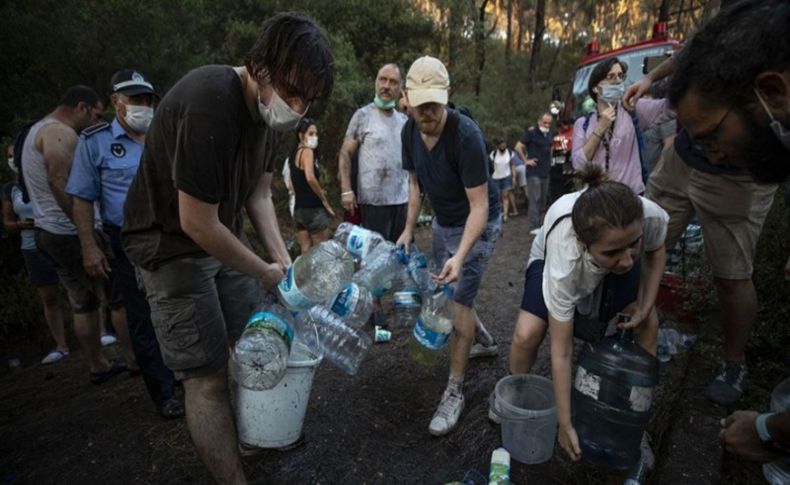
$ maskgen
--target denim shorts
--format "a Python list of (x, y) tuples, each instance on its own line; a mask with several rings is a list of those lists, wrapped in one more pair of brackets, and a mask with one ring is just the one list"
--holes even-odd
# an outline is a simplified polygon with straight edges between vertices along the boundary
[(263, 291), (255, 279), (224, 266), (214, 257), (182, 258), (163, 264), (153, 272), (137, 267), (151, 310), (151, 318), (165, 364), (171, 369), (178, 380), (204, 376), (213, 373), (227, 364), (229, 356), (229, 342), (233, 342), (240, 334), (248, 318), (263, 301)]
[(295, 208), (293, 217), (296, 229), (299, 231), (307, 231), (311, 233), (319, 232), (328, 228), (331, 221), (328, 214), (322, 206), (321, 208)]
[(501, 179), (492, 179), (495, 185), (500, 192), (507, 190), (513, 190), (513, 185), (512, 176), (508, 176)]
[[(473, 309), (475, 299), (478, 292), (483, 275), (501, 232), (501, 223), (498, 217), (495, 221), (489, 221), (483, 233), (473, 246), (465, 260), (458, 279), (454, 284), (453, 301)], [(444, 227), (439, 225), (434, 218), (432, 229), (433, 234), (432, 243), (432, 255), (440, 271), (445, 262), (456, 253), (460, 244), (465, 226), (453, 227)]]

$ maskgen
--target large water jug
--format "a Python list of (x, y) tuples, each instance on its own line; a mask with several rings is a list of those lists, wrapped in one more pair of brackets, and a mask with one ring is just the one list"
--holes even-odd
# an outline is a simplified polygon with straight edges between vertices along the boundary
[(346, 324), (353, 328), (361, 328), (369, 319), (373, 310), (373, 296), (367, 289), (352, 282), (332, 300), (326, 306), (343, 319)]
[(650, 416), (654, 389), (658, 382), (658, 360), (633, 341), (633, 334), (629, 331), (621, 331), (617, 335), (603, 339), (595, 343), (586, 343), (578, 359), (578, 367), (572, 391), (572, 420), (578, 436), (583, 458), (619, 469), (628, 469), (637, 463), (640, 457), (640, 442)]
[(306, 311), (299, 312), (296, 317), (300, 340), (304, 341), (309, 348), (319, 350), (327, 360), (348, 374), (355, 376), (372, 343), (370, 337), (360, 329), (351, 328), (336, 314), (322, 305), (318, 305)]
[(324, 241), (296, 259), (278, 285), (278, 294), (280, 299), (289, 310), (296, 311), (308, 309), (322, 302), (335, 295), (345, 288), (351, 280), (354, 273), (354, 263), (350, 254), (338, 243), (334, 241)]
[[(790, 458), (782, 458), (763, 465), (763, 472), (764, 476), (770, 485), (785, 485), (790, 483)], [(770, 411), (776, 413), (781, 413), (790, 412), (790, 379), (789, 377), (777, 385), (772, 394), (770, 407)]]
[(289, 354), (294, 334), (294, 322), (290, 314), (285, 309), (278, 305), (267, 305), (251, 315), (241, 336), (236, 343), (233, 351), (231, 369), (238, 384), (248, 389), (259, 391), (273, 388), (277, 385), (286, 373)]
[(333, 239), (338, 242), (358, 261), (362, 260), (378, 245), (386, 241), (379, 233), (364, 228), (347, 222), (344, 222), (339, 225), (334, 234)]

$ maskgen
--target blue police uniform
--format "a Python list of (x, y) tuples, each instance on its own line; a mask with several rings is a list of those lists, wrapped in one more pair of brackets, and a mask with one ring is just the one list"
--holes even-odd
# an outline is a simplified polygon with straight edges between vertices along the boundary
[(99, 200), (103, 227), (109, 238), (114, 258), (109, 260), (113, 277), (117, 279), (127, 315), (127, 322), (132, 340), (133, 350), (149, 394), (159, 408), (174, 398), (175, 379), (171, 371), (164, 363), (150, 316), (150, 308), (144, 294), (139, 290), (133, 266), (126, 256), (121, 243), (120, 232), (123, 222), (123, 209), (129, 188), (136, 174), (144, 146), (129, 136), (116, 118), (110, 123), (101, 123), (84, 130), (80, 136), (66, 190), (68, 194), (89, 201)]
[(68, 194), (90, 201), (100, 200), (101, 216), (104, 224), (119, 227), (123, 226), (123, 206), (127, 196), (128, 189), (137, 171), (144, 146), (130, 137), (115, 117), (111, 123), (102, 123), (86, 129), (80, 136), (66, 190)]

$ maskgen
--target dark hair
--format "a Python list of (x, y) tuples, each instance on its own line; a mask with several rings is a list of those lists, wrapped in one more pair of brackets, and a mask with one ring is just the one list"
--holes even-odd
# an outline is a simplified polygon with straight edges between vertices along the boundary
[(334, 82), (334, 61), (326, 38), (314, 21), (304, 14), (291, 12), (277, 14), (264, 22), (260, 36), (245, 58), (245, 65), (249, 73), (257, 78), (264, 69), (270, 76), (272, 83), (293, 92), (287, 94), (303, 96), (306, 100), (311, 101), (317, 98), (328, 97), (332, 91)]
[(753, 90), (756, 77), (762, 72), (770, 70), (785, 71), (790, 67), (790, 3), (785, 0), (746, 0), (724, 8), (692, 37), (675, 57), (675, 68), (669, 91), (670, 102), (676, 106), (690, 88), (694, 88), (709, 101), (716, 100), (741, 108), (756, 99)]
[(622, 70), (624, 75), (626, 75), (628, 70), (628, 65), (624, 62), (620, 61), (617, 57), (611, 57), (603, 60), (593, 69), (588, 82), (588, 93), (593, 100), (597, 102), (597, 95), (593, 90), (598, 84), (606, 78), (610, 70), (615, 64), (619, 64)]
[(58, 102), (58, 106), (76, 107), (81, 101), (91, 107), (95, 107), (101, 100), (101, 97), (90, 87), (83, 85), (76, 85), (67, 89), (67, 90)]
[(300, 135), (302, 135), (308, 130), (310, 126), (317, 125), (316, 119), (305, 117), (303, 117), (299, 122), (294, 130), (295, 141), (290, 151), (289, 156), (295, 167), (296, 162), (295, 158), (300, 142)]
[(579, 238), (585, 245), (589, 246), (598, 241), (604, 230), (615, 228), (623, 228), (643, 218), (643, 206), (638, 196), (625, 184), (607, 179), (603, 167), (588, 162), (576, 176), (579, 183), (587, 185), (587, 189), (579, 195), (573, 206), (571, 217), (574, 230)]

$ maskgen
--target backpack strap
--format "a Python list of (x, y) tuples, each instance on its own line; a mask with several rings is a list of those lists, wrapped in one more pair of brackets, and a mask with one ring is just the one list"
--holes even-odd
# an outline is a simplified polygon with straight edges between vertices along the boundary
[(631, 118), (633, 123), (638, 149), (643, 183), (646, 184), (649, 176), (649, 170), (644, 159), (643, 154), (645, 147), (644, 135), (639, 125), (639, 120), (635, 110), (629, 112)]
[(458, 111), (453, 109), (447, 108), (447, 120), (444, 128), (448, 133), (448, 143), (446, 147), (446, 153), (448, 161), (457, 169), (459, 164), (459, 137), (460, 115)]
[(585, 134), (589, 126), (590, 118), (592, 114), (592, 112), (591, 112), (584, 114), (584, 120), (582, 128)]
[(552, 230), (563, 220), (571, 216), (571, 214), (566, 214), (558, 218), (557, 218), (546, 233), (544, 239), (544, 253), (543, 251), (544, 261), (546, 260), (548, 241), (548, 237)]

